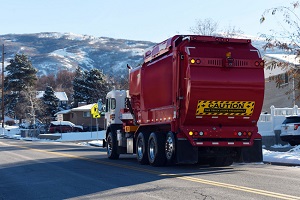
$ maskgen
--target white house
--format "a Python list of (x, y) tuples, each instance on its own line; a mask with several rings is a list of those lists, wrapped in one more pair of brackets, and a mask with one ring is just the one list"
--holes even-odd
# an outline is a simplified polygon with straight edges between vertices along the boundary
[[(66, 107), (68, 104), (68, 98), (65, 92), (54, 92), (54, 95), (59, 99), (59, 103), (58, 106), (61, 107)], [(37, 96), (35, 97), (39, 98), (42, 98), (45, 92), (43, 91), (37, 91)]]
[[(265, 62), (265, 94), (263, 108), (263, 112), (270, 112), (270, 107), (273, 106), (281, 108), (289, 107), (293, 107), (295, 105), (299, 105), (300, 101), (295, 99), (299, 94), (296, 88), (297, 82), (292, 77), (291, 79), (291, 74), (288, 74), (287, 71), (292, 68), (300, 68), (300, 58), (294, 55), (282, 54), (265, 54), (263, 58)], [(271, 78), (277, 76), (282, 76), (283, 83), (281, 83), (281, 87), (276, 87), (276, 82), (271, 80)], [(281, 66), (276, 65), (275, 63), (279, 64), (280, 62)]]

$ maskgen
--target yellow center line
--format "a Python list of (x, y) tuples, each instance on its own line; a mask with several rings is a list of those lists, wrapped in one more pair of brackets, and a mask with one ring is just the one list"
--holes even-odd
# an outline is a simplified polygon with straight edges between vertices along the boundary
[[(91, 162), (100, 164), (128, 169), (136, 171), (143, 172), (160, 176), (169, 177), (187, 181), (198, 183), (215, 186), (230, 189), (252, 193), (275, 198), (289, 200), (300, 200), (300, 197), (284, 194), (269, 191), (263, 190), (247, 187), (236, 185), (219, 182), (198, 178), (190, 177), (185, 175), (173, 174), (163, 173), (159, 171), (139, 168), (139, 167), (130, 166), (121, 164), (98, 160), (89, 158), (86, 157), (63, 153), (44, 150), (31, 148), (22, 146), (16, 146), (25, 149), (33, 150), (33, 151), (45, 153), (71, 158), (83, 160)], [(12, 145), (10, 146), (14, 146), (16, 145)]]

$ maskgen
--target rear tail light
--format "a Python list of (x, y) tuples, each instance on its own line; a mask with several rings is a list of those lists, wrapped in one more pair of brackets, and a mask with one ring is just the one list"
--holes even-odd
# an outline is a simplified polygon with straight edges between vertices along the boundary
[(207, 136), (208, 135), (207, 132), (201, 131), (190, 131), (187, 133), (191, 136)]
[[(236, 131), (232, 133), (234, 134), (232, 135), (241, 137), (243, 136), (244, 137), (250, 137), (252, 136), (252, 132), (250, 131)], [(191, 136), (206, 136), (209, 134), (205, 131), (198, 131), (192, 130), (187, 133)], [(298, 127), (299, 125), (300, 127), (300, 124), (297, 124), (297, 129)]]
[(255, 63), (255, 66), (259, 67), (257, 66), (263, 67), (264, 65), (264, 61), (255, 61), (254, 65)]
[(300, 124), (294, 124), (294, 130), (297, 130), (300, 125)]
[(193, 64), (201, 64), (201, 60), (200, 59), (196, 59), (192, 58), (191, 60), (190, 58), (190, 63)]
[(240, 136), (238, 137), (244, 136), (248, 136), (249, 138), (252, 134), (252, 132), (250, 131), (237, 131), (239, 132), (236, 131), (234, 132), (233, 133), (234, 136)]

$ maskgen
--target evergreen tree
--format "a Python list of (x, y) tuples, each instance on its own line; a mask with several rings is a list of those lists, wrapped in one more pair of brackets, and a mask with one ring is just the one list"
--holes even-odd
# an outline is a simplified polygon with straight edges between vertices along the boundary
[(55, 95), (53, 88), (51, 86), (47, 86), (44, 94), (42, 99), (44, 103), (45, 107), (45, 112), (46, 116), (53, 117), (54, 117), (54, 115), (58, 110), (58, 106), (59, 100)]
[(98, 101), (100, 99), (104, 100), (106, 97), (107, 92), (109, 91), (109, 87), (107, 83), (105, 75), (99, 70), (95, 68), (94, 68), (87, 73), (86, 81), (86, 87), (88, 99), (86, 99), (87, 103), (94, 103)]
[[(5, 76), (4, 83), (5, 98), (4, 98), (6, 110), (6, 114), (13, 116), (17, 116), (17, 118), (23, 118), (26, 114), (26, 109), (20, 109), (16, 111), (20, 106), (20, 102), (26, 103), (27, 99), (23, 99), (25, 95), (21, 95), (21, 91), (27, 93), (34, 88), (36, 83), (37, 77), (36, 75), (37, 71), (32, 65), (27, 56), (23, 54), (16, 54), (14, 58), (10, 60), (10, 64), (6, 68), (7, 75)], [(18, 104), (18, 107), (15, 106)]]
[(73, 95), (74, 103), (73, 107), (77, 107), (79, 102), (81, 102), (85, 101), (86, 98), (85, 97), (86, 95), (84, 90), (85, 86), (85, 74), (81, 69), (79, 66), (76, 69), (74, 78), (73, 83)]
[(23, 54), (22, 55), (18, 54), (16, 54), (14, 59), (10, 59), (10, 63), (6, 68), (6, 70), (7, 74), (4, 81), (6, 91), (13, 91), (18, 92), (27, 90), (27, 88), (34, 86), (35, 86), (37, 79), (36, 72), (37, 74), (37, 69), (33, 67), (27, 56)]
[(83, 71), (78, 67), (76, 71), (74, 80), (73, 81), (73, 89), (74, 107), (78, 106), (78, 102), (84, 102), (88, 103), (88, 104), (97, 102), (100, 99), (104, 100), (106, 96), (106, 95), (110, 88), (105, 76), (102, 72), (97, 69), (93, 69), (89, 71)]

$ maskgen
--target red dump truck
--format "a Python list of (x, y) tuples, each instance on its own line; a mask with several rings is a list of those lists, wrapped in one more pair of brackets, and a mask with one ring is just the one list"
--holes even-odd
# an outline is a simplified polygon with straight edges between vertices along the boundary
[(129, 91), (121, 90), (113, 90), (107, 94), (105, 115), (107, 124), (106, 139), (107, 154), (109, 159), (118, 159), (120, 154), (135, 154), (139, 164), (149, 164), (155, 166), (176, 163), (204, 163), (213, 166), (227, 166), (236, 161), (249, 162), (262, 162), (262, 139), (258, 131), (257, 124), (262, 108), (264, 93), (264, 63), (258, 50), (251, 45), (251, 40), (194, 35), (177, 35), (160, 43), (145, 51), (143, 65), (129, 70)]

